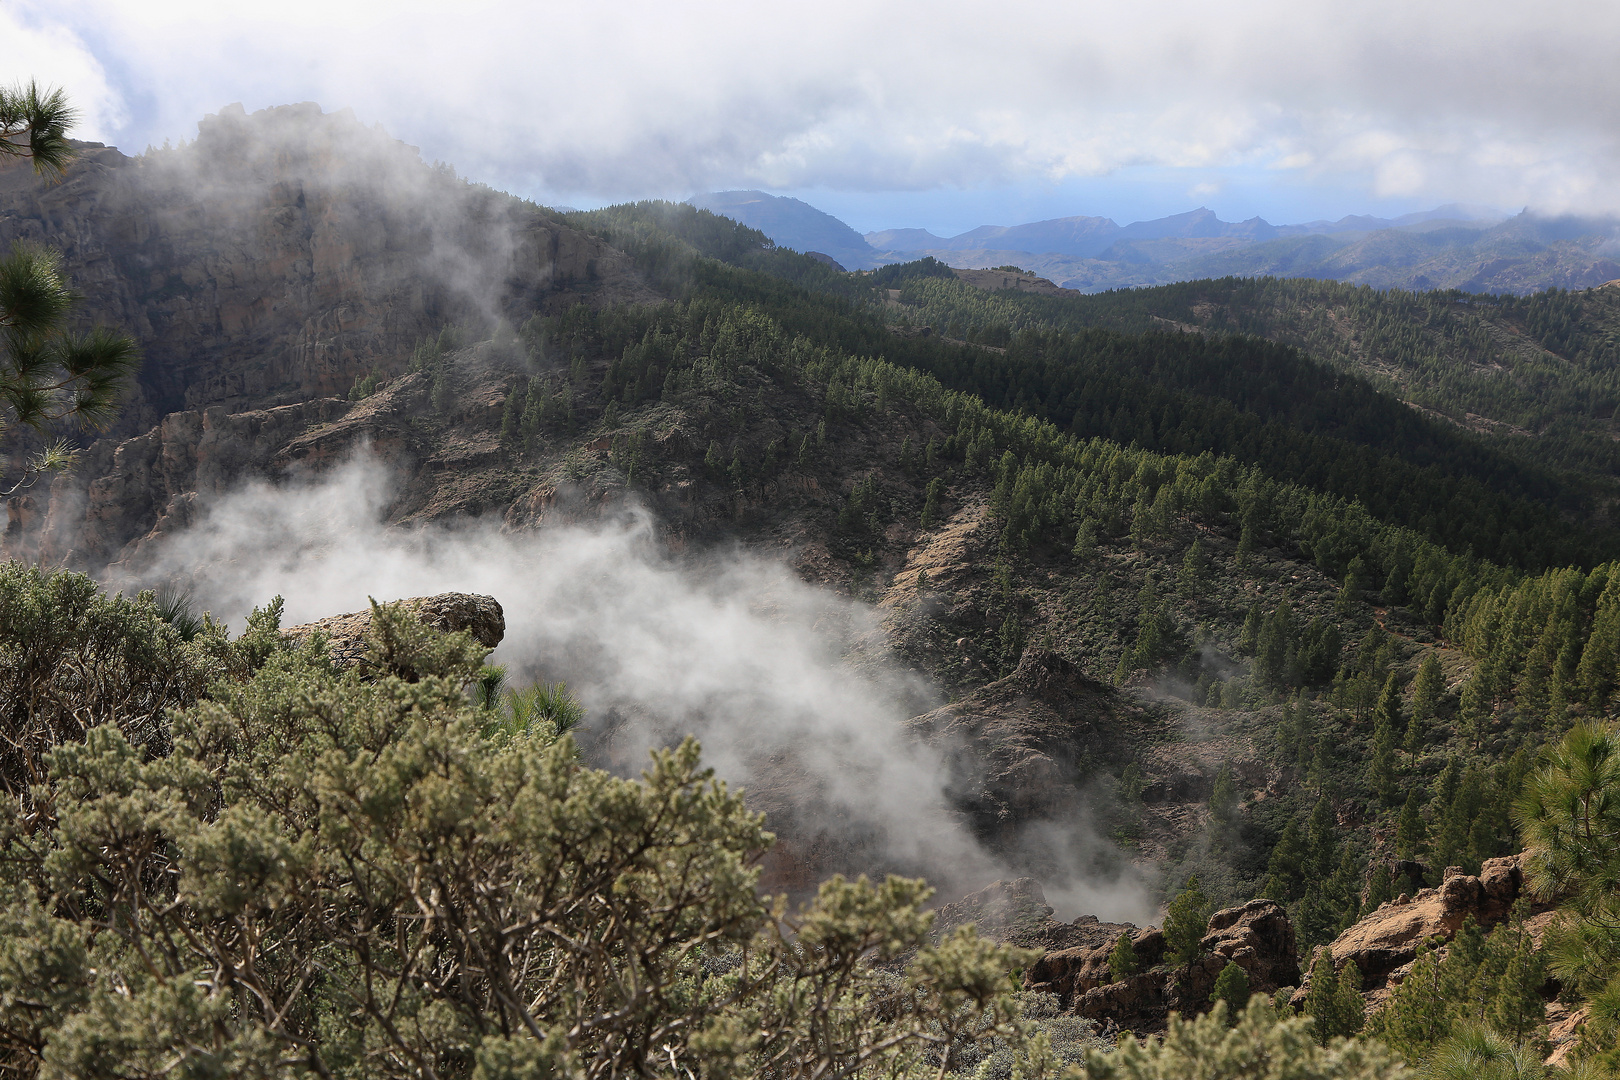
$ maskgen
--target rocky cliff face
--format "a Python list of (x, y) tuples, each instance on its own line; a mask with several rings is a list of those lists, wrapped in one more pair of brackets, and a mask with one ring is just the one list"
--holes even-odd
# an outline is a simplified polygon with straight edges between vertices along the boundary
[(0, 245), (36, 240), (62, 250), (69, 281), (84, 298), (82, 313), (134, 335), (144, 349), (145, 365), (117, 432), (126, 436), (153, 427), (169, 412), (224, 407), (229, 413), (346, 393), (358, 374), (403, 371), (415, 341), (455, 321), (520, 320), (535, 310), (584, 299), (621, 301), (652, 298), (623, 255), (544, 211), (422, 163), (415, 149), (363, 126), (348, 113), (324, 114), (314, 105), (295, 105), (246, 114), (238, 105), (202, 120), (195, 143), (132, 157), (99, 145), (86, 146), (60, 183), (44, 184), (22, 163), (0, 168)]
[[(1363, 991), (1371, 1006), (1379, 1006), (1410, 970), (1420, 944), (1440, 945), (1450, 941), (1470, 917), (1483, 929), (1490, 929), (1509, 915), (1518, 899), (1524, 894), (1523, 855), (1486, 860), (1478, 875), (1465, 874), (1460, 867), (1446, 868), (1441, 886), (1421, 890), (1384, 904), (1348, 928), (1328, 947), (1336, 971), (1353, 962), (1361, 972)], [(1295, 1004), (1302, 1004), (1309, 986), (1308, 978), (1295, 997)], [(1532, 910), (1549, 911), (1550, 904)]]
[(1127, 733), (1148, 725), (1119, 724), (1119, 696), (1109, 687), (1083, 674), (1074, 664), (1057, 653), (1032, 649), (1026, 652), (1014, 672), (953, 703), (908, 721), (912, 734), (950, 754), (955, 800), (978, 821), (981, 832), (993, 836), (1001, 825), (1058, 813), (1077, 797), (1074, 778), (1104, 764), (1114, 764), (1124, 751)]
[[(504, 609), (495, 598), (487, 595), (460, 593), (444, 593), (433, 596), (405, 599), (398, 602), (424, 624), (445, 633), (465, 631), (481, 644), (492, 649), (500, 644), (505, 635)], [(342, 670), (362, 665), (368, 645), (367, 637), (372, 625), (372, 610), (333, 616), (283, 629), (282, 634), (300, 643), (314, 635), (320, 635), (335, 666)]]
[[(79, 314), (133, 334), (145, 354), (141, 371), (115, 427), (89, 447), (80, 469), (8, 502), (4, 551), (12, 557), (97, 570), (136, 553), (142, 538), (188, 524), (198, 503), (244, 479), (278, 474), (296, 459), (318, 457), (331, 443), (288, 448), (295, 437), (349, 415), (347, 393), (361, 375), (401, 376), (417, 342), (459, 322), (481, 329), (581, 302), (606, 303), (657, 299), (621, 253), (540, 209), (424, 164), (414, 149), (360, 125), (351, 115), (299, 104), (247, 115), (238, 105), (201, 122), (196, 143), (130, 158), (109, 147), (87, 146), (59, 184), (43, 184), (23, 165), (0, 166), (0, 245), (34, 241), (61, 250), (71, 285), (84, 297)], [(391, 430), (373, 432), (409, 469), (433, 452), (410, 454)]]

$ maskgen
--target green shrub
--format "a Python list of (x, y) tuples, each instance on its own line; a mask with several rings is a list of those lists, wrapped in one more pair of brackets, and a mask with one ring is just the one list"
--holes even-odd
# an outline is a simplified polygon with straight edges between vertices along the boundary
[[(969, 927), (932, 942), (923, 882), (832, 879), (805, 910), (790, 916), (758, 893), (756, 858), (772, 841), (760, 817), (701, 766), (695, 742), (656, 754), (638, 781), (579, 766), (571, 737), (556, 738), (561, 687), (534, 696), (552, 713), (543, 724), (494, 732), (469, 694), (488, 652), (467, 634), (439, 635), (396, 606), (374, 607), (366, 665), (339, 674), (316, 638), (294, 648), (278, 636), (275, 611), (259, 614), (248, 641), (227, 643), (216, 627), (203, 635), (222, 655), (207, 697), (166, 713), (173, 731), (166, 755), (135, 744), (121, 722), (103, 722), (37, 750), (50, 801), (36, 814), (13, 795), (0, 810), (0, 1066), (18, 1077), (556, 1077), (940, 1074), (992, 1046), (1022, 1056), (1025, 1030), (1007, 974), (1033, 957), (979, 938)], [(60, 605), (107, 634), (97, 645), (153, 649), (134, 670), (192, 655), (138, 603), (98, 596), (68, 576)], [(57, 627), (62, 613), (48, 594), (32, 625)]]
[(1398, 1061), (1378, 1043), (1336, 1039), (1321, 1047), (1312, 1037), (1309, 1019), (1278, 1015), (1263, 997), (1254, 997), (1232, 1026), (1224, 1001), (1203, 1016), (1188, 1021), (1172, 1013), (1164, 1038), (1143, 1043), (1127, 1034), (1114, 1053), (1088, 1052), (1083, 1072), (1085, 1080), (1259, 1080), (1263, 1078), (1289, 1078), (1293, 1080), (1399, 1080), (1408, 1075)]

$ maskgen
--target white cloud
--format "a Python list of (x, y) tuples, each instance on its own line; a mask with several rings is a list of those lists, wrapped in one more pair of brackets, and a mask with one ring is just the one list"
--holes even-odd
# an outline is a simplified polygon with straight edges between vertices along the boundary
[[(1378, 2), (1153, 0), (1145, 3), (1040, 3), (987, 7), (962, 0), (785, 2), (471, 3), (259, 2), (26, 0), (25, 20), (76, 34), (119, 79), (132, 108), (122, 138), (134, 147), (186, 132), (199, 116), (235, 99), (255, 108), (304, 98), (354, 110), (468, 173), (514, 189), (620, 196), (737, 185), (873, 190), (967, 187), (1100, 175), (1137, 165), (1200, 169), (1278, 164), (1302, 176), (1360, 174), (1370, 196), (1387, 191), (1512, 205), (1620, 209), (1620, 191), (1608, 180), (1620, 165), (1620, 6), (1606, 0)], [(100, 93), (93, 79), (63, 79), (85, 98)]]
[(0, 83), (9, 86), (36, 81), (43, 87), (71, 87), (74, 106), (81, 112), (81, 119), (74, 136), (92, 141), (106, 141), (129, 120), (121, 96), (111, 86), (103, 66), (83, 40), (68, 27), (48, 20), (31, 18), (11, 6), (0, 7), (0, 39), (7, 44), (0, 56)]

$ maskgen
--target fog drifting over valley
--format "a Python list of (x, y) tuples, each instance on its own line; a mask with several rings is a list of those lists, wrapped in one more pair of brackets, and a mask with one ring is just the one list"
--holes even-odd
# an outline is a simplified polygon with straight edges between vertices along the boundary
[[(1334, 189), (1322, 217), (1371, 210), (1377, 200), (1460, 201), (1555, 211), (1620, 211), (1620, 192), (1610, 180), (1620, 166), (1620, 6), (1593, 0), (1341, 4), (1325, 0), (1034, 4), (990, 9), (962, 2), (784, 3), (464, 4), (450, 17), (442, 4), (290, 1), (237, 3), (21, 0), (0, 10), (6, 78), (35, 76), (63, 84), (87, 112), (84, 134), (128, 149), (190, 136), (197, 118), (235, 100), (253, 109), (307, 99), (347, 108), (477, 178), (524, 195), (612, 200), (734, 187), (879, 192), (981, 189), (1163, 168), (1162, 182), (1218, 209), (1227, 184)], [(1066, 213), (1131, 214), (1129, 205), (1076, 205)], [(859, 228), (927, 224), (896, 219)]]
[[(940, 700), (918, 677), (877, 664), (852, 665), (847, 657), (863, 637), (880, 633), (873, 609), (800, 580), (782, 563), (737, 550), (677, 561), (662, 549), (652, 517), (633, 507), (591, 526), (558, 526), (521, 534), (502, 533), (497, 524), (473, 521), (408, 529), (382, 523), (394, 490), (386, 467), (365, 454), (326, 474), (276, 485), (256, 481), (216, 500), (192, 529), (164, 543), (139, 581), (187, 586), (198, 604), (240, 631), (247, 612), (280, 594), (286, 601), (283, 626), (365, 608), (367, 603), (460, 590), (494, 595), (504, 607), (508, 634), (491, 659), (508, 666), (515, 684), (564, 678), (586, 707), (594, 757), (625, 771), (638, 771), (648, 749), (690, 731), (702, 739), (706, 758), (724, 778), (763, 793), (767, 808), (795, 801), (803, 819), (791, 831), (865, 852), (843, 871), (888, 870), (927, 875), (945, 899), (1026, 870), (982, 849), (944, 804), (945, 771), (937, 753), (903, 737), (901, 721)], [(1155, 918), (1148, 885), (1132, 872), (1105, 881), (1082, 869), (1099, 843), (1083, 821), (1031, 824), (1024, 840), (1060, 918), (1087, 913), (1145, 923)]]

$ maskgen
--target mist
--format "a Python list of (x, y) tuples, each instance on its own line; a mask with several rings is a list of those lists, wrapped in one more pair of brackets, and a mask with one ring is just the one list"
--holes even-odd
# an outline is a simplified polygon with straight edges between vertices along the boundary
[(365, 452), (321, 476), (306, 474), (282, 483), (250, 482), (210, 501), (191, 528), (162, 542), (135, 574), (125, 570), (109, 582), (122, 588), (169, 583), (189, 589), (196, 604), (239, 631), (248, 612), (280, 594), (285, 600), (284, 627), (366, 607), (367, 603), (453, 591), (492, 594), (504, 607), (508, 633), (490, 660), (507, 666), (513, 684), (564, 680), (588, 711), (581, 738), (591, 763), (630, 773), (640, 770), (649, 749), (695, 733), (720, 776), (743, 787), (784, 841), (765, 882), (800, 891), (813, 884), (793, 873), (902, 873), (927, 875), (944, 901), (1035, 865), (1060, 918), (1089, 914), (1146, 923), (1156, 910), (1146, 882), (1132, 870), (1099, 881), (1087, 868), (1102, 843), (1083, 822), (1032, 822), (1021, 846), (1032, 861), (986, 851), (953, 812), (944, 795), (946, 771), (938, 752), (902, 736), (901, 721), (943, 702), (928, 683), (881, 660), (869, 646), (883, 634), (874, 609), (798, 579), (785, 564), (735, 549), (676, 559), (660, 545), (657, 520), (633, 504), (588, 525), (558, 525), (520, 534), (501, 530), (498, 522), (472, 520), (409, 529), (385, 525), (396, 478)]

